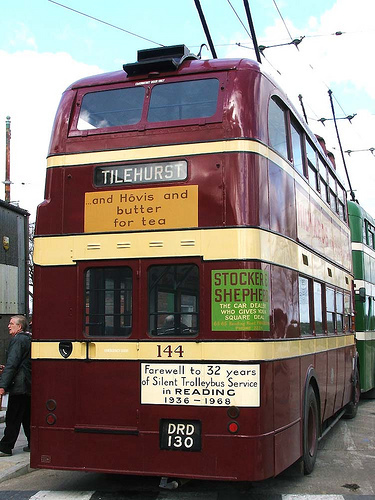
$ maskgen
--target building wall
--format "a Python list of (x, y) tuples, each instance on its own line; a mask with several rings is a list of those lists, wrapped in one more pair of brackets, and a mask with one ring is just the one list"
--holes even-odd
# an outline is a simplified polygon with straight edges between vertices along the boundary
[(5, 202), (0, 199), (0, 363), (4, 364), (5, 360), (6, 350), (9, 340), (9, 336), (7, 327), (10, 317), (15, 314), (23, 314), (28, 316), (28, 222), (28, 212)]

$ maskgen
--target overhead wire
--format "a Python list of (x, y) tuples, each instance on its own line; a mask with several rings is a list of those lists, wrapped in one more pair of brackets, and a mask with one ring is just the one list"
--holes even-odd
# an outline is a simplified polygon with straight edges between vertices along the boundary
[[(333, 119), (336, 131), (337, 138), (342, 158), (343, 166), (345, 171), (349, 186), (352, 199), (355, 199), (353, 189), (352, 189), (348, 171), (345, 160), (344, 153), (342, 146), (337, 124), (337, 119), (347, 119), (352, 126), (352, 120), (357, 114), (347, 115), (344, 110), (340, 103), (332, 91), (327, 85), (325, 81), (319, 77), (324, 85), (327, 87), (330, 100)], [(337, 103), (344, 115), (344, 117), (340, 118), (336, 118), (335, 113), (334, 107), (333, 100)], [(291, 39), (292, 39), (291, 34), (279, 9), (275, 0), (273, 2)], [(361, 150), (347, 150), (345, 152), (350, 156), (351, 152), (363, 151)], [(368, 148), (367, 150), (374, 156), (375, 148)], [(332, 35), (339, 36), (345, 33), (338, 31)], [(329, 120), (327, 119), (321, 118), (316, 121), (320, 121), (324, 126), (324, 121)], [(309, 67), (315, 72), (315, 68), (308, 62)], [(354, 125), (354, 130), (356, 134), (360, 137), (357, 130)], [(297, 51), (299, 47), (296, 45)]]
[[(328, 36), (339, 36), (345, 34), (351, 34), (357, 32), (347, 32), (337, 31), (334, 33), (318, 35), (304, 35), (299, 38), (293, 39), (285, 20), (277, 4), (276, 0), (272, 0), (275, 7), (292, 42), (289, 42), (266, 46), (262, 45), (259, 46), (260, 50), (262, 56), (272, 68), (275, 71), (282, 76), (282, 72), (274, 66), (264, 53), (265, 49), (287, 45), (294, 45), (299, 52), (298, 46), (302, 41), (303, 39), (308, 38)], [(103, 24), (141, 39), (162, 47), (165, 45), (138, 34), (125, 29), (88, 14), (77, 10), (54, 0), (47, 0), (51, 3)], [(230, 0), (226, 0), (248, 36), (252, 40), (251, 35)], [(233, 44), (220, 44), (216, 46), (227, 46), (234, 45), (251, 50), (255, 49), (252, 47), (248, 47), (241, 42), (237, 42)], [(322, 118), (318, 118), (313, 109), (309, 106), (316, 117), (315, 120), (323, 124), (329, 119)], [(333, 98), (340, 108), (345, 116), (346, 114), (338, 99), (333, 94)], [(336, 119), (342, 119), (356, 116), (354, 114)], [(311, 70), (316, 71), (312, 65), (308, 63)], [(330, 90), (327, 84), (322, 80), (328, 91)], [(373, 148), (368, 149), (373, 155)], [(353, 152), (357, 152), (357, 150), (347, 150)], [(374, 30), (368, 30), (372, 32)]]
[(56, 0), (48, 0), (49, 2), (57, 5), (66, 9), (74, 12), (91, 19), (121, 31), (149, 42), (159, 46), (163, 47), (164, 45), (147, 38), (135, 33), (120, 27), (90, 15), (72, 8), (70, 7), (55, 1)]
[(274, 5), (279, 14), (280, 17), (283, 23), (285, 28), (288, 33), (291, 40), (293, 40), (293, 38), (288, 28), (286, 23), (276, 2), (276, 0), (273, 0)]
[[(240, 23), (247, 33), (251, 40), (253, 40), (251, 35), (242, 21), (239, 15), (236, 10), (233, 6), (230, 0), (226, 0), (232, 9)], [(259, 47), (259, 51), (262, 56), (268, 63), (272, 68), (276, 72), (281, 75), (281, 72), (275, 67), (273, 65), (264, 54), (260, 49), (260, 45)], [(255, 47), (249, 47), (245, 45), (241, 42), (237, 42), (233, 45), (255, 51)]]
[[(333, 96), (333, 93), (326, 83), (322, 80), (323, 84), (326, 86), (330, 98), (331, 106), (336, 132), (338, 142), (341, 153), (343, 164), (345, 170), (351, 193), (352, 199), (355, 199), (352, 188), (345, 160), (344, 154), (338, 129), (337, 124), (333, 102), (333, 98), (337, 102), (339, 106), (345, 115), (343, 108), (335, 96)], [(286, 45), (294, 45), (299, 52), (298, 45), (302, 42), (303, 38), (297, 39), (293, 39), (293, 38), (282, 15), (280, 10), (275, 0), (273, 0), (274, 5), (279, 15), (290, 38), (291, 42), (283, 44), (274, 45), (273, 47), (278, 47)], [(302, 95), (298, 95), (303, 111), (304, 116), (307, 123), (307, 118), (302, 99)], [(264, 50), (267, 48), (271, 48), (271, 46), (263, 46), (263, 51), (260, 45), (260, 52), (264, 58)], [(356, 114), (345, 116), (351, 124), (351, 120), (352, 120)], [(324, 122), (326, 119), (321, 119), (316, 120), (321, 122), (324, 126)], [(315, 72), (316, 71), (313, 66), (309, 64), (310, 69)], [(342, 34), (342, 32), (336, 32), (336, 35)], [(277, 70), (280, 75), (281, 75), (281, 72)], [(229, 1), (228, 2), (231, 6), (233, 8)], [(370, 147), (370, 151), (373, 152)], [(276, 69), (272, 66), (274, 70)]]
[(330, 100), (331, 107), (333, 119), (340, 151), (342, 158), (343, 164), (348, 182), (349, 188), (350, 193), (352, 201), (357, 201), (355, 197), (355, 194), (352, 187), (347, 167), (341, 141), (336, 119), (334, 105), (332, 97), (332, 92), (330, 89), (328, 92)]
[[(300, 42), (301, 44), (302, 39), (306, 37), (306, 36), (300, 39), (299, 43), (294, 43), (294, 40), (291, 34), (284, 18), (277, 4), (276, 0), (272, 0), (275, 7), (280, 17), (289, 36), (292, 42), (291, 41), (290, 45), (295, 45), (295, 46), (299, 53), (299, 50), (298, 46)], [(333, 98), (344, 114), (345, 115), (347, 114), (336, 97), (337, 96), (333, 95)], [(329, 92), (330, 88), (324, 80), (320, 77), (319, 77), (324, 85), (327, 89)], [(310, 70), (316, 71), (314, 67), (309, 63), (308, 62), (308, 66), (312, 69)], [(339, 34), (338, 33), (342, 34), (343, 33), (338, 31), (335, 33)], [(305, 60), (304, 63), (306, 63)]]
[(227, 0), (228, 3), (232, 9), (236, 16), (239, 21), (243, 27), (250, 38), (252, 41), (252, 37), (244, 23), (242, 21), (239, 15), (233, 6), (230, 0)]
[(290, 45), (294, 45), (296, 46), (300, 44), (304, 38), (304, 36), (300, 36), (302, 37), (294, 39), (292, 41), (284, 43), (279, 43), (279, 44), (264, 46), (266, 45), (260, 45), (259, 47), (262, 53), (265, 49)]
[(367, 152), (367, 151), (371, 152), (374, 157), (375, 155), (375, 148), (373, 147), (365, 149), (351, 150), (346, 150), (343, 152), (348, 154), (349, 157), (352, 153), (363, 152)]

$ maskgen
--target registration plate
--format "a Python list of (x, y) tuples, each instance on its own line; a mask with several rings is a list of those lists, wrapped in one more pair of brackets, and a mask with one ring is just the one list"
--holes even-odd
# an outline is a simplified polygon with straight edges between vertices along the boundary
[(160, 448), (164, 450), (187, 451), (201, 451), (201, 422), (196, 420), (195, 421), (181, 420), (170, 420), (162, 419), (160, 422)]

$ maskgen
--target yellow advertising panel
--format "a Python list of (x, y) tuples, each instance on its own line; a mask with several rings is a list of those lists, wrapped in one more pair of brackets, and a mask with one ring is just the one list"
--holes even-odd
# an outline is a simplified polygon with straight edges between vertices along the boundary
[(186, 186), (163, 187), (143, 189), (132, 189), (111, 191), (89, 192), (85, 194), (85, 209), (84, 232), (104, 232), (123, 231), (168, 229), (198, 226), (198, 185)]

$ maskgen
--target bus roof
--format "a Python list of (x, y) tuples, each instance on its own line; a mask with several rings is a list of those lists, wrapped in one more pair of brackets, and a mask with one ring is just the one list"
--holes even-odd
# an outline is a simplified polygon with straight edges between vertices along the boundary
[(159, 78), (165, 76), (192, 74), (209, 72), (224, 71), (238, 69), (250, 69), (260, 72), (258, 63), (249, 59), (224, 59), (202, 60), (196, 60), (186, 59), (176, 71), (164, 72), (157, 74), (154, 73), (135, 76), (129, 78), (125, 71), (122, 70), (86, 77), (75, 82), (68, 87), (67, 90), (93, 86), (144, 80)]
[(356, 202), (350, 201), (348, 200), (347, 205), (348, 203), (348, 211), (349, 215), (354, 216), (356, 216), (362, 219), (367, 219), (371, 224), (375, 226), (375, 221), (373, 217), (367, 212)]

